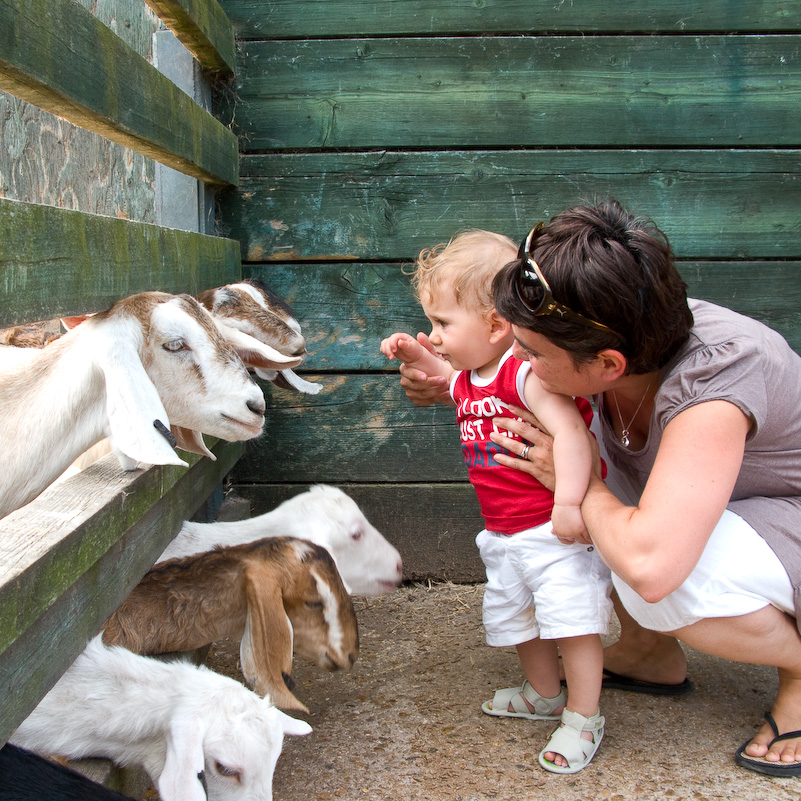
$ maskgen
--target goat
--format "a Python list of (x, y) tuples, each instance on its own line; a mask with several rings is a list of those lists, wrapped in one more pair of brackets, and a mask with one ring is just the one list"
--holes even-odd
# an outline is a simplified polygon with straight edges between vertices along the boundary
[(0, 801), (134, 801), (134, 799), (111, 790), (89, 779), (76, 771), (9, 743), (0, 749)]
[(174, 453), (170, 425), (181, 448), (207, 454), (200, 431), (232, 441), (258, 437), (263, 426), (265, 405), (262, 393), (249, 376), (237, 351), (252, 362), (259, 361), (265, 366), (296, 366), (300, 360), (285, 357), (244, 333), (218, 327), (205, 309), (193, 297), (147, 292), (125, 298), (19, 363), (0, 363), (0, 438), (5, 466), (0, 485), (0, 518), (31, 500), (64, 471), (75, 458), (109, 433), (125, 467), (137, 463), (187, 465)]
[(56, 754), (71, 758), (91, 756), (108, 758), (123, 766), (143, 766), (164, 801), (271, 801), (273, 772), (282, 748), (284, 735), (307, 735), (312, 729), (306, 722), (291, 718), (235, 680), (184, 662), (165, 662), (133, 654), (122, 647), (104, 647), (99, 636), (90, 641), (84, 651), (10, 738), (11, 743), (40, 754)]
[(358, 628), (354, 608), (330, 555), (323, 547), (284, 536), (220, 549), (162, 563), (151, 569), (102, 628), (104, 643), (122, 646), (139, 653), (151, 654), (193, 650), (223, 637), (241, 637), (240, 652), (242, 671), (247, 682), (260, 694), (268, 693), (279, 708), (309, 711), (291, 692), (293, 644), (297, 653), (332, 671), (351, 668), (359, 653)]
[[(242, 331), (275, 348), (285, 355), (305, 358), (306, 346), (300, 326), (288, 304), (255, 278), (200, 293), (197, 298), (219, 322)], [(291, 369), (267, 370), (259, 366), (253, 366), (254, 370), (259, 377), (272, 382), (282, 388), (309, 394), (317, 394), (323, 386), (306, 381), (295, 374)]]
[(311, 541), (327, 549), (334, 559), (344, 583), (353, 595), (379, 595), (393, 591), (402, 580), (402, 560), (397, 550), (372, 526), (353, 499), (337, 488), (326, 485), (313, 485), (311, 489), (283, 502), (270, 512), (242, 521), (208, 523), (184, 522), (179, 533), (159, 558), (158, 562), (211, 550), (215, 546), (236, 545), (268, 537), (289, 536)]

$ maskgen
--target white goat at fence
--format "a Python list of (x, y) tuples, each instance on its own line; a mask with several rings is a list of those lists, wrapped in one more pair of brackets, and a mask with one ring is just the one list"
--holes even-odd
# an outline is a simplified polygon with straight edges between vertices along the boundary
[(271, 801), (274, 769), (283, 745), (283, 735), (305, 735), (312, 730), (307, 723), (290, 717), (234, 680), (184, 662), (164, 662), (133, 654), (123, 648), (104, 646), (96, 636), (10, 739), (12, 743), (35, 752), (77, 758), (89, 756), (108, 758), (123, 766), (143, 766), (155, 784), (162, 801)]
[(293, 651), (332, 671), (352, 668), (359, 651), (358, 625), (353, 605), (330, 554), (322, 547), (295, 538), (281, 537), (226, 547), (159, 564), (149, 571), (118, 609), (103, 624), (104, 643), (119, 645), (141, 654), (156, 654), (197, 649), (224, 637), (241, 637), (240, 651), (242, 671), (249, 685), (262, 695), (268, 694), (280, 708), (309, 712), (291, 691), (294, 683), (291, 678)]
[(311, 541), (327, 549), (332, 556), (349, 591), (355, 595), (379, 595), (393, 591), (402, 579), (402, 561), (399, 553), (369, 522), (354, 500), (337, 488), (326, 485), (315, 485), (309, 490), (285, 501), (270, 512), (242, 521), (207, 523), (184, 522), (179, 533), (159, 558), (158, 562), (211, 550), (216, 546), (241, 544), (268, 537), (289, 536)]
[(110, 309), (98, 314), (21, 363), (0, 361), (0, 437), (4, 466), (0, 487), (0, 518), (34, 498), (90, 446), (110, 433), (122, 464), (131, 467), (137, 462), (186, 465), (174, 452), (170, 428), (183, 449), (208, 454), (200, 432), (234, 441), (258, 437), (263, 426), (265, 405), (261, 391), (250, 378), (237, 351), (251, 363), (260, 361), (265, 368), (298, 365), (299, 359), (285, 357), (246, 334), (224, 327), (220, 330), (208, 312), (192, 297), (146, 292), (119, 301)]

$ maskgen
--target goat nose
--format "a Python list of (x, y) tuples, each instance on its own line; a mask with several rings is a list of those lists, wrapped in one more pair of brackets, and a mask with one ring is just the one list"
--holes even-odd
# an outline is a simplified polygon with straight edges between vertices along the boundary
[(348, 657), (349, 659), (350, 665), (352, 668), (354, 664), (357, 659), (357, 655), (353, 653), (350, 653)]
[(250, 411), (259, 416), (263, 416), (265, 412), (265, 402), (263, 398), (259, 400), (251, 400), (247, 401), (247, 407)]

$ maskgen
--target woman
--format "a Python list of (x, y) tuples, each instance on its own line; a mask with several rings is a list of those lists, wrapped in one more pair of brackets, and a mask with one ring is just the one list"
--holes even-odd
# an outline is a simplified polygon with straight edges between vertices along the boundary
[[(708, 303), (688, 300), (667, 241), (651, 222), (639, 220), (612, 201), (596, 206), (576, 206), (556, 216), (545, 228), (535, 228), (523, 243), (518, 258), (499, 273), (494, 286), (496, 309), (513, 324), (518, 358), (530, 360), (534, 372), (551, 392), (594, 397), (610, 481), (619, 486), (617, 498), (596, 472), (581, 508), (590, 539), (611, 569), (620, 603), (621, 640), (608, 652), (606, 664), (624, 686), (639, 678), (646, 689), (686, 687), (684, 656), (674, 637), (705, 653), (736, 661), (777, 666), (780, 687), (770, 715), (755, 737), (737, 750), (736, 761), (748, 769), (779, 776), (801, 776), (801, 681), (801, 637), (797, 628), (801, 595), (801, 360), (778, 334), (760, 323)], [(552, 463), (547, 435), (528, 423), (506, 420), (497, 425), (521, 435), (531, 446), (497, 433), (493, 438), (514, 455), (495, 457), (552, 484)], [(413, 401), (421, 406), (441, 398), (437, 383), (409, 370), (401, 379)]]

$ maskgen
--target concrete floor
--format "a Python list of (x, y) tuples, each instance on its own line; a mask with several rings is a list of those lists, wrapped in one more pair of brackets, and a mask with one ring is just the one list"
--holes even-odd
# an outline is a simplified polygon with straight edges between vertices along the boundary
[[(437, 584), (405, 586), (389, 596), (356, 600), (362, 643), (361, 657), (351, 673), (328, 674), (313, 666), (300, 664), (295, 667), (296, 695), (310, 707), (313, 733), (307, 737), (287, 739), (274, 782), (275, 801), (484, 801), (590, 801), (743, 799), (758, 801), (800, 801), (801, 779), (773, 779), (737, 767), (732, 759), (736, 747), (755, 732), (776, 690), (775, 670), (731, 663), (694, 652), (687, 653), (695, 691), (678, 699), (605, 690), (600, 704), (607, 721), (606, 736), (592, 764), (574, 776), (558, 776), (543, 771), (535, 760), (553, 724), (490, 717), (481, 713), (479, 704), (497, 689), (521, 682), (515, 651), (485, 646), (480, 621), (482, 585)], [(208, 661), (212, 668), (238, 677), (236, 643), (215, 645)]]

